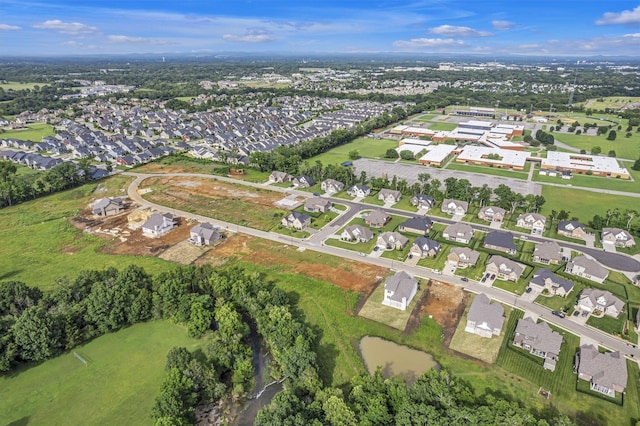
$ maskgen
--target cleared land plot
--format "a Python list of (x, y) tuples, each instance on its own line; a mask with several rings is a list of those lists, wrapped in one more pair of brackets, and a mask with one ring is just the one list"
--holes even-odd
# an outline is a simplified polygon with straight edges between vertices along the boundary
[(425, 289), (425, 284), (419, 280), (418, 290), (415, 296), (405, 311), (381, 304), (384, 298), (384, 282), (380, 283), (369, 297), (364, 305), (358, 313), (359, 316), (365, 318), (381, 323), (400, 330), (404, 330), (407, 324), (413, 310), (420, 300)]
[[(473, 294), (469, 299), (465, 312), (461, 318), (455, 333), (449, 345), (450, 349), (457, 351), (490, 364), (493, 364), (496, 360), (502, 344), (505, 334), (504, 327), (500, 336), (494, 336), (489, 339), (465, 331), (468, 310), (475, 296)], [(511, 308), (505, 307), (505, 324), (508, 324)]]
[(191, 264), (211, 248), (207, 246), (197, 246), (185, 240), (184, 240), (169, 248), (159, 255), (160, 258), (166, 260), (186, 265)]
[(326, 152), (311, 158), (307, 160), (309, 164), (313, 164), (317, 161), (321, 161), (323, 165), (332, 164), (340, 164), (346, 161), (352, 161), (349, 157), (349, 152), (356, 150), (362, 158), (383, 158), (387, 150), (398, 147), (398, 142), (394, 140), (366, 138), (359, 138), (351, 142), (334, 148)]
[(38, 124), (32, 124), (28, 125), (26, 129), (20, 130), (9, 130), (1, 134), (0, 137), (6, 139), (13, 138), (23, 140), (28, 140), (36, 142), (40, 142), (44, 136), (54, 136), (55, 132), (52, 125), (41, 123)]
[(182, 177), (158, 177), (144, 180), (140, 188), (149, 188), (153, 190), (144, 195), (145, 199), (155, 203), (228, 222), (267, 231), (277, 225), (286, 211), (273, 207), (274, 203), (282, 198), (282, 194), (268, 190), (254, 189), (204, 178)]
[[(163, 321), (158, 321), (135, 325), (118, 332), (102, 336), (72, 351), (38, 365), (22, 369), (16, 375), (0, 377), (0, 411), (5, 424), (97, 424), (146, 425), (151, 424), (150, 411), (165, 376), (166, 355), (172, 347), (182, 346), (194, 351), (199, 345), (199, 341), (188, 338), (185, 328)], [(74, 356), (75, 351), (88, 362), (86, 366)]]

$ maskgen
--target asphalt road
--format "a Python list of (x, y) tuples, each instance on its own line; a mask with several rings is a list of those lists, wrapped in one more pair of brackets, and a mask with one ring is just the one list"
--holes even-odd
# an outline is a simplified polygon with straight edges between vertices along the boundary
[[(199, 174), (143, 174), (126, 172), (122, 174), (136, 177), (127, 190), (129, 198), (144, 207), (150, 207), (165, 212), (169, 212), (175, 215), (200, 221), (207, 221), (221, 228), (278, 242), (290, 244), (340, 257), (396, 270), (400, 269), (418, 277), (454, 284), (474, 293), (483, 293), (497, 301), (532, 313), (559, 327), (579, 336), (587, 338), (612, 351), (618, 351), (633, 359), (640, 359), (640, 349), (626, 342), (591, 327), (574, 322), (569, 317), (561, 318), (551, 314), (548, 308), (529, 302), (516, 295), (497, 288), (486, 286), (474, 281), (463, 282), (458, 276), (443, 276), (423, 267), (407, 265), (403, 263), (387, 259), (360, 255), (353, 251), (327, 246), (322, 243), (323, 236), (327, 231), (318, 233), (306, 240), (297, 239), (292, 237), (258, 230), (167, 207), (146, 201), (138, 194), (138, 185), (146, 178), (156, 176), (185, 176), (211, 178), (254, 187), (265, 188), (264, 184), (248, 183), (225, 177)], [(347, 211), (333, 221), (327, 226), (337, 229), (345, 224), (358, 212), (378, 207), (333, 198), (334, 202), (347, 205)], [(283, 188), (273, 187), (269, 189), (288, 194), (294, 194), (310, 197), (311, 193)], [(393, 209), (382, 209), (390, 213), (407, 215), (407, 212)], [(442, 222), (452, 222), (445, 219), (434, 218)], [(470, 224), (476, 228), (487, 228), (474, 224)], [(576, 246), (584, 251), (583, 246)]]

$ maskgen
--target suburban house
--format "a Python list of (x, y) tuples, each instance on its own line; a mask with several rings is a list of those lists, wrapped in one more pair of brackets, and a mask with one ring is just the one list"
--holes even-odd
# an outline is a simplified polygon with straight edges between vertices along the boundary
[(544, 268), (535, 272), (532, 279), (530, 281), (530, 285), (534, 285), (538, 287), (542, 290), (544, 289), (548, 290), (550, 294), (554, 295), (565, 296), (572, 291), (574, 287), (574, 283), (557, 276), (548, 269)]
[(602, 284), (608, 275), (609, 271), (594, 260), (583, 255), (575, 258), (566, 264), (565, 271), (571, 274), (585, 278)]
[(120, 213), (125, 210), (125, 205), (123, 199), (118, 197), (109, 197), (100, 199), (94, 202), (92, 206), (92, 211), (94, 215), (101, 216), (111, 216)]
[(394, 275), (387, 278), (384, 285), (384, 297), (382, 303), (384, 305), (396, 308), (404, 311), (408, 306), (417, 292), (418, 284), (417, 280), (403, 271), (399, 271)]
[(386, 203), (396, 203), (400, 200), (401, 196), (401, 192), (396, 190), (386, 189), (381, 189), (378, 194), (378, 200), (380, 200)]
[(451, 199), (444, 199), (441, 208), (442, 212), (452, 215), (466, 215), (468, 208), (468, 203), (464, 201), (457, 200)]
[(504, 280), (517, 281), (525, 270), (525, 266), (516, 262), (498, 255), (494, 255), (490, 257), (486, 267), (486, 273), (495, 274), (500, 279)]
[(531, 230), (531, 234), (536, 235), (541, 235), (544, 231), (546, 223), (546, 217), (540, 214), (534, 213), (525, 213), (518, 216), (516, 226), (519, 227)]
[(270, 175), (268, 179), (269, 182), (278, 183), (289, 182), (293, 180), (293, 176), (285, 172), (277, 171), (273, 171)]
[(347, 190), (347, 194), (352, 197), (361, 198), (365, 197), (369, 195), (371, 191), (369, 187), (364, 185), (355, 185), (353, 186)]
[(410, 250), (410, 255), (416, 256), (420, 258), (425, 257), (435, 257), (439, 253), (441, 249), (441, 245), (437, 242), (426, 237), (418, 237), (414, 242)]
[(436, 202), (434, 198), (430, 196), (423, 194), (418, 194), (411, 197), (410, 201), (412, 205), (417, 207), (418, 209), (422, 209), (429, 210), (434, 207)]
[(635, 241), (634, 237), (625, 230), (617, 228), (603, 228), (602, 230), (601, 239), (603, 244), (612, 244), (618, 247), (626, 247), (626, 248), (635, 246)]
[(552, 241), (548, 241), (540, 244), (536, 244), (532, 257), (533, 261), (540, 263), (547, 264), (559, 264), (562, 260), (562, 255), (561, 248), (558, 243)]
[(315, 180), (314, 180), (308, 176), (304, 175), (300, 175), (302, 176), (295, 177), (292, 181), (293, 185), (300, 188), (310, 188), (310, 187), (315, 185), (316, 184)]
[(512, 233), (507, 231), (491, 231), (486, 235), (483, 246), (488, 249), (495, 250), (507, 253), (513, 255), (517, 253), (517, 247), (513, 241), (514, 237)]
[(599, 311), (611, 317), (617, 318), (624, 308), (625, 303), (608, 291), (590, 288), (585, 288), (580, 294), (578, 298), (578, 307), (583, 310), (588, 312)]
[(154, 213), (149, 218), (142, 226), (142, 231), (144, 236), (148, 237), (153, 238), (159, 237), (165, 234), (174, 228), (176, 224), (173, 215), (168, 213), (164, 214)]
[(359, 225), (351, 225), (347, 226), (340, 236), (342, 240), (361, 242), (362, 243), (367, 242), (373, 238), (373, 232), (369, 228)]
[(467, 322), (465, 327), (465, 331), (486, 338), (490, 338), (494, 335), (500, 335), (504, 322), (504, 307), (498, 303), (490, 303), (490, 299), (484, 294), (480, 293), (474, 299), (467, 314)]
[(576, 221), (560, 221), (558, 224), (558, 228), (557, 230), (558, 234), (569, 237), (579, 239), (585, 239), (587, 233), (584, 225)]
[(311, 217), (303, 213), (295, 212), (291, 212), (283, 218), (281, 222), (284, 227), (289, 228), (300, 230), (310, 225), (311, 221)]
[(376, 228), (380, 228), (384, 226), (391, 219), (388, 215), (381, 210), (374, 210), (369, 213), (365, 218), (365, 223), (370, 226)]
[(335, 193), (339, 192), (343, 190), (345, 185), (341, 182), (333, 179), (325, 179), (321, 184), (321, 189), (327, 193)]
[(469, 225), (465, 223), (457, 222), (446, 227), (442, 233), (442, 237), (448, 240), (454, 241), (466, 244), (468, 244), (472, 238), (474, 234), (473, 228)]
[(479, 209), (478, 218), (490, 222), (503, 222), (506, 214), (506, 210), (499, 207), (491, 206), (485, 206)]
[(225, 237), (220, 231), (220, 229), (207, 222), (196, 225), (190, 229), (190, 237), (189, 242), (199, 246), (210, 245)]
[(399, 225), (399, 230), (403, 232), (408, 232), (423, 235), (425, 235), (431, 230), (433, 223), (431, 219), (425, 216), (417, 216), (407, 220)]
[(464, 247), (452, 247), (447, 257), (448, 262), (453, 263), (457, 267), (462, 269), (473, 266), (477, 263), (480, 253), (474, 250)]
[(317, 213), (324, 213), (330, 210), (332, 206), (332, 202), (325, 198), (317, 197), (307, 198), (304, 205), (304, 210), (308, 212)]
[(376, 246), (383, 250), (402, 250), (406, 246), (408, 242), (408, 238), (397, 232), (384, 232), (378, 236)]
[(519, 320), (515, 330), (515, 334), (513, 344), (526, 350), (532, 354), (544, 359), (544, 368), (554, 372), (563, 340), (562, 335), (553, 331), (546, 322), (536, 323), (529, 317)]
[(592, 345), (582, 345), (576, 357), (576, 370), (578, 374), (578, 378), (590, 382), (590, 389), (608, 396), (614, 398), (616, 392), (623, 393), (626, 387), (628, 378), (627, 363), (625, 357), (619, 352), (610, 352), (600, 353), (597, 348)]

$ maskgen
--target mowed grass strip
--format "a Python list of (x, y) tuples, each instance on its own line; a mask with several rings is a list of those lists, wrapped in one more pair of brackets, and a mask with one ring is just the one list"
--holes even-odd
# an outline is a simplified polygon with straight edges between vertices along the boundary
[[(615, 151), (617, 158), (634, 160), (640, 157), (640, 134), (635, 129), (631, 132), (631, 137), (625, 137), (628, 120), (623, 120), (622, 130), (617, 130), (617, 126), (613, 127), (617, 135), (616, 140), (613, 141), (607, 140), (608, 133), (600, 136), (580, 135), (558, 132), (553, 132), (554, 137), (559, 141), (575, 148), (583, 149), (590, 153), (593, 147), (599, 146), (605, 155), (611, 150)], [(591, 119), (587, 122), (596, 122), (600, 125), (607, 125), (612, 123), (606, 122), (598, 122), (598, 120)]]
[[(121, 331), (102, 336), (72, 351), (38, 365), (21, 369), (15, 375), (0, 377), (0, 416), (2, 424), (48, 424), (53, 425), (94, 424), (152, 425), (151, 408), (165, 375), (166, 354), (173, 346), (184, 346), (193, 352), (201, 342), (188, 337), (185, 328), (162, 321), (156, 321), (135, 325)], [(74, 351), (88, 362), (86, 366), (73, 355)]]
[(322, 165), (333, 164), (340, 164), (346, 161), (352, 161), (349, 157), (349, 152), (354, 151), (358, 151), (359, 155), (364, 158), (371, 158), (378, 159), (383, 158), (387, 150), (398, 147), (398, 142), (394, 140), (366, 138), (358, 138), (351, 142), (334, 148), (326, 152), (310, 158), (307, 160), (309, 164), (313, 164), (317, 161), (321, 161)]
[(526, 180), (528, 176), (526, 172), (515, 171), (501, 168), (484, 166), (473, 165), (469, 165), (452, 161), (446, 167), (447, 170), (453, 170), (477, 173), (491, 175), (507, 177), (515, 179), (519, 179)]

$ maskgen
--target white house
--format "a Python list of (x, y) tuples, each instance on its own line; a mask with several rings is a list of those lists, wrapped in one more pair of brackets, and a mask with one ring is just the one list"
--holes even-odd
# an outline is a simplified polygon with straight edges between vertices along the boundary
[(156, 238), (161, 236), (165, 234), (174, 228), (176, 224), (173, 215), (167, 213), (163, 215), (157, 213), (153, 213), (149, 218), (142, 226), (142, 231), (144, 236), (152, 238)]
[(417, 292), (418, 287), (418, 283), (416, 279), (410, 276), (405, 271), (399, 271), (394, 275), (387, 278), (384, 285), (384, 297), (382, 303), (384, 305), (405, 311), (408, 306)]

